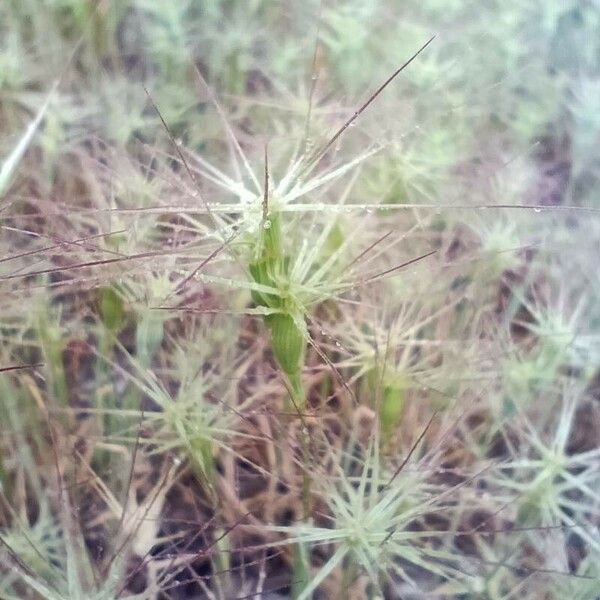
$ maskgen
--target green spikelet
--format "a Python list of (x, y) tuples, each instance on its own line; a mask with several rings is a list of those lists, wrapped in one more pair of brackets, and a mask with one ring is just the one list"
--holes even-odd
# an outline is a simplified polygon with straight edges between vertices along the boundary
[(267, 316), (265, 320), (270, 330), (271, 336), (273, 354), (281, 369), (289, 376), (295, 375), (299, 370), (305, 347), (304, 335), (297, 325), (293, 317), (289, 314), (278, 313)]
[[(270, 331), (273, 355), (278, 365), (288, 378), (296, 396), (301, 395), (300, 375), (305, 347), (305, 335), (302, 327), (303, 317), (295, 312), (282, 296), (253, 290), (252, 298), (256, 305), (279, 311), (265, 317), (265, 323)], [(250, 274), (256, 283), (278, 289), (287, 278), (289, 271), (290, 258), (283, 254), (281, 243), (280, 216), (274, 212), (264, 222), (256, 248), (255, 259), (249, 266)]]

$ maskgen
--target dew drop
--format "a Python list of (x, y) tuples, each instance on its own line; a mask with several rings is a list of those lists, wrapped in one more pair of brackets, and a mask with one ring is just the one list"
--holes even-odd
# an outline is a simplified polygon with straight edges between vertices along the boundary
[(540, 213), (542, 209), (538, 207), (535, 207), (534, 210), (535, 213)]
[(271, 228), (271, 221), (268, 219), (266, 219), (263, 223), (263, 229), (267, 230)]

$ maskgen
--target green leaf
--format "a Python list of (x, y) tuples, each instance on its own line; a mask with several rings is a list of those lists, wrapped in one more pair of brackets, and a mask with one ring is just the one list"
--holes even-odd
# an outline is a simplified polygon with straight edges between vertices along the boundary
[(113, 332), (117, 332), (122, 326), (124, 311), (123, 300), (112, 287), (103, 287), (100, 293), (100, 313), (102, 321), (107, 328)]

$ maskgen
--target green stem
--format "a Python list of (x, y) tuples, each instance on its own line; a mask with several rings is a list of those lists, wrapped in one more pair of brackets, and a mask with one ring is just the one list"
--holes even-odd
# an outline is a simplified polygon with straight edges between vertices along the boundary
[(352, 586), (354, 582), (356, 575), (356, 568), (353, 562), (349, 561), (342, 570), (342, 594), (339, 599), (350, 597)]
[[(286, 374), (290, 389), (290, 397), (287, 403), (287, 410), (298, 410), (301, 424), (300, 441), (304, 464), (301, 494), (303, 509), (303, 519), (305, 523), (310, 520), (311, 510), (310, 444), (308, 432), (302, 412), (306, 404), (304, 390), (301, 379), (301, 367), (294, 372)], [(293, 562), (292, 585), (292, 599), (300, 596), (308, 583), (310, 575), (310, 568), (307, 545), (299, 543), (295, 545)], [(293, 406), (288, 405), (292, 402)]]

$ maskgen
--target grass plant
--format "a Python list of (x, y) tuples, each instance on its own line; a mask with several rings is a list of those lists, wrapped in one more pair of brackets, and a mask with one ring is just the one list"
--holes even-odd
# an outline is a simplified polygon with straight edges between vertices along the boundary
[(600, 312), (597, 120), (598, 12), (594, 2), (473, 3), (466, 0), (389, 3), (317, 0), (301, 3), (249, 2), (8, 0), (0, 6), (0, 597), (12, 600), (154, 600), (272, 598), (320, 598), (597, 600), (599, 582)]

